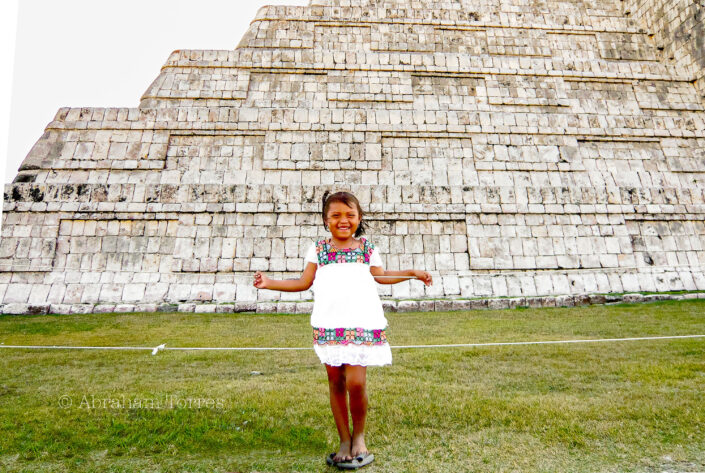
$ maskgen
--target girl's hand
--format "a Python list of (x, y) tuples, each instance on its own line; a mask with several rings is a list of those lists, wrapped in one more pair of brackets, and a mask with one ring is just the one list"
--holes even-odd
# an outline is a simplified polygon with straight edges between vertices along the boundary
[(428, 286), (432, 285), (432, 276), (427, 272), (419, 270), (414, 270), (414, 276), (418, 279), (422, 281)]
[(267, 289), (268, 285), (269, 285), (270, 279), (268, 278), (263, 274), (259, 271), (257, 271), (254, 276), (254, 286), (260, 289)]

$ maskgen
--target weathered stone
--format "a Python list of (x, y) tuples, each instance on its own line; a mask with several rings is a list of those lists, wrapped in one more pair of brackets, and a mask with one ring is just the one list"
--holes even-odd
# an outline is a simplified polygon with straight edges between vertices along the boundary
[(96, 304), (93, 308), (93, 312), (96, 313), (111, 313), (115, 311), (115, 304)]
[(53, 314), (69, 314), (71, 309), (71, 306), (67, 304), (51, 304), (50, 307), (50, 312)]
[[(70, 314), (88, 314), (93, 313), (94, 304), (72, 304), (70, 308)], [(130, 310), (126, 310), (126, 312), (132, 312), (132, 306)]]
[(411, 312), (418, 311), (419, 309), (419, 302), (417, 301), (399, 301), (397, 305), (397, 312)]
[(460, 311), (469, 310), (471, 307), (471, 301), (467, 300), (462, 300), (453, 299), (455, 300), (451, 300), (451, 310), (456, 311)]
[(488, 302), (488, 308), (491, 309), (506, 309), (510, 307), (510, 303), (509, 299), (490, 299)]
[[(199, 313), (215, 313), (217, 308), (217, 304), (197, 304), (194, 309), (194, 312)], [(276, 313), (276, 310), (271, 311)]]
[(453, 308), (453, 304), (451, 300), (439, 300), (435, 301), (435, 311), (450, 311), (454, 310)]
[(50, 304), (38, 305), (15, 303), (11, 303), (9, 304), (4, 304), (2, 307), (2, 314), (27, 315), (34, 315), (45, 314), (49, 313), (50, 309)]
[(115, 307), (115, 312), (120, 312), (118, 313), (127, 312), (134, 312), (136, 308), (135, 305), (129, 304), (117, 304)]
[(260, 270), (282, 280), (299, 277), (308, 245), (329, 234), (320, 225), (320, 199), (325, 190), (350, 190), (361, 202), (370, 240), (379, 247), (386, 270), (422, 269), (433, 273), (433, 287), (416, 281), (377, 286), (387, 311), (408, 310), (408, 299), (420, 299), (418, 310), (457, 310), (466, 306), (464, 299), (510, 297), (508, 305), (545, 306), (603, 301), (597, 294), (645, 291), (705, 290), (705, 180), (702, 164), (705, 146), (705, 67), (704, 28), (697, 2), (690, 0), (599, 0), (589, 5), (561, 0), (549, 2), (550, 16), (519, 0), (476, 8), (455, 1), (318, 0), (305, 7), (263, 7), (234, 51), (174, 51), (136, 108), (62, 108), (30, 151), (13, 182), (6, 186), (0, 249), (0, 304), (50, 305), (50, 310), (102, 310), (113, 305), (122, 310), (197, 310), (195, 303), (227, 311), (310, 311), (310, 290), (295, 296), (253, 287), (253, 272)]
[(476, 300), (470, 300), (470, 305), (469, 309), (472, 310), (480, 309), (484, 309), (488, 308), (488, 301), (487, 299), (483, 299), (479, 300), (475, 299)]
[(643, 300), (646, 302), (658, 301), (667, 300), (671, 300), (673, 299), (673, 295), (669, 294), (647, 294), (649, 295), (644, 295)]
[(157, 304), (151, 303), (145, 303), (141, 304), (136, 304), (134, 310), (137, 312), (156, 312), (158, 307)]
[(163, 303), (157, 306), (157, 311), (160, 312), (175, 312), (179, 311), (179, 305), (177, 304)]
[(384, 312), (397, 312), (397, 302), (392, 300), (382, 300), (382, 304)]
[(629, 294), (624, 294), (622, 297), (622, 301), (626, 303), (643, 302), (644, 300), (644, 295), (637, 293), (627, 293)]
[(279, 302), (277, 305), (276, 313), (292, 314), (296, 313), (295, 306), (296, 308), (296, 303), (290, 302)]
[(276, 311), (277, 304), (272, 302), (261, 302), (263, 303), (258, 303), (256, 306), (256, 312), (259, 313), (275, 313)]

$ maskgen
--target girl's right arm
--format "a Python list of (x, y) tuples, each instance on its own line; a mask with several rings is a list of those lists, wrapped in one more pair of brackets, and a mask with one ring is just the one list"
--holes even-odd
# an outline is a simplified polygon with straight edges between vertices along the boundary
[(308, 290), (314, 282), (317, 265), (313, 263), (309, 262), (304, 271), (299, 279), (277, 280), (269, 278), (259, 271), (256, 272), (254, 278), (254, 286), (260, 289), (266, 289), (283, 291), (288, 292), (298, 292)]

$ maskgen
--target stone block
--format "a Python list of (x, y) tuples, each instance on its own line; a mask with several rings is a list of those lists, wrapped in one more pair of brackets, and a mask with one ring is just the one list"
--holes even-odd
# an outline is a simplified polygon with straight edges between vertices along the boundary
[[(93, 313), (94, 304), (71, 304), (70, 309), (70, 314), (88, 314)], [(131, 312), (134, 310), (129, 310), (125, 312)]]
[(182, 304), (178, 304), (178, 311), (181, 312), (194, 312), (196, 307), (196, 303), (180, 303)]
[(300, 313), (306, 314), (311, 313), (313, 310), (313, 302), (309, 302), (305, 301), (303, 302), (298, 302), (295, 309), (297, 313), (302, 314)]
[(295, 314), (296, 312), (296, 303), (294, 302), (278, 302), (276, 308), (276, 313)]
[(510, 306), (510, 300), (508, 299), (490, 299), (488, 302), (488, 308), (493, 310), (508, 309)]
[(20, 304), (27, 303), (33, 288), (31, 284), (10, 284), (5, 293), (4, 298), (2, 302), (5, 304), (9, 304), (20, 303)]
[(93, 313), (111, 313), (115, 311), (115, 304), (95, 304), (93, 308)]
[(646, 299), (644, 299), (644, 295), (637, 293), (627, 293), (629, 294), (624, 294), (622, 297), (622, 301), (626, 303), (631, 303), (642, 302)]
[(420, 304), (418, 310), (421, 312), (431, 312), (435, 310), (435, 301), (431, 300), (422, 300), (417, 302)]
[(405, 301), (399, 301), (397, 305), (397, 312), (415, 312), (420, 310), (419, 301), (407, 300)]
[(195, 313), (216, 313), (216, 312), (218, 305), (216, 304), (196, 304), (194, 310)]
[(139, 303), (141, 304), (136, 304), (134, 310), (137, 312), (147, 312), (145, 313), (157, 312), (157, 309), (158, 305), (154, 303)]
[(229, 283), (216, 283), (213, 287), (213, 299), (216, 301), (223, 302), (234, 301), (236, 293), (236, 285)]
[(472, 305), (470, 300), (458, 299), (453, 299), (455, 300), (451, 300), (451, 310), (456, 311), (463, 311), (470, 310)]
[(489, 307), (488, 299), (474, 299), (469, 301), (470, 305), (469, 310), (486, 309)]
[(142, 301), (144, 297), (146, 288), (146, 284), (140, 283), (135, 284), (125, 284), (123, 289), (122, 300), (128, 302), (135, 302)]
[(44, 284), (36, 284), (31, 287), (30, 293), (28, 299), (28, 304), (44, 304), (48, 302), (48, 297), (51, 287), (50, 285)]
[(397, 310), (397, 302), (392, 300), (388, 300), (382, 299), (382, 304), (384, 312), (396, 312)]
[(179, 306), (178, 304), (168, 303), (162, 303), (157, 305), (157, 312), (178, 312), (179, 310)]
[(560, 295), (555, 298), (557, 308), (558, 307), (573, 307), (575, 304), (576, 306), (574, 296), (568, 295)]

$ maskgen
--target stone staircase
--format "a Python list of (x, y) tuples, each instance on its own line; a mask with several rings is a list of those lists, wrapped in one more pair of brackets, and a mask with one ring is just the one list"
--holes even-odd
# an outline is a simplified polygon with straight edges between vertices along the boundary
[[(283, 293), (253, 288), (253, 273), (259, 269), (277, 278), (296, 278), (304, 268), (303, 255), (310, 242), (325, 235), (319, 212), (323, 191), (351, 190), (364, 206), (369, 238), (379, 246), (386, 269), (421, 268), (435, 275), (431, 288), (418, 281), (378, 286), (387, 310), (441, 310), (485, 306), (549, 305), (620, 300), (622, 293), (705, 290), (705, 112), (701, 84), (703, 66), (687, 39), (673, 42), (650, 32), (660, 0), (433, 1), (313, 0), (308, 7), (263, 7), (235, 50), (181, 50), (173, 52), (135, 109), (62, 108), (25, 159), (13, 183), (6, 185), (0, 253), (0, 301), (3, 313), (141, 311), (160, 310), (309, 312), (313, 293)], [(695, 44), (704, 37), (697, 11), (685, 19)], [(680, 15), (670, 12), (672, 31)]]

